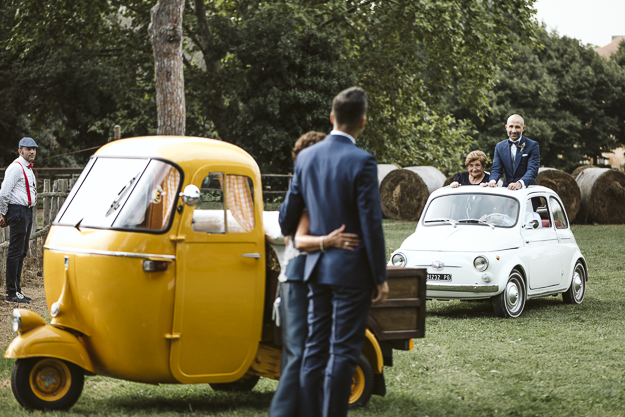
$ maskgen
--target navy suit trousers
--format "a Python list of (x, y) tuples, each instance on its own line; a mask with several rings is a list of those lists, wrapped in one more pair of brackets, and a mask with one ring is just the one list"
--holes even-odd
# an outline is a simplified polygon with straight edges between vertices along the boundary
[(29, 241), (32, 225), (32, 209), (25, 206), (9, 204), (7, 213), (5, 217), (10, 228), (9, 244), (6, 267), (6, 291), (7, 295), (15, 295), (16, 292), (21, 291), (21, 278), (24, 259), (28, 253)]
[(347, 415), (349, 398), (351, 391), (352, 379), (356, 364), (361, 352), (368, 320), (372, 293), (371, 289), (355, 288), (315, 283), (314, 277), (309, 283), (308, 304), (308, 336), (302, 364), (300, 406), (300, 417), (341, 417)]

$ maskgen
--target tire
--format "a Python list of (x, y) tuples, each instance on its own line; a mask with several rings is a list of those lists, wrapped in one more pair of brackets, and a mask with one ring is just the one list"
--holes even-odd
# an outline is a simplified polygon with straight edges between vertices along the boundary
[(210, 383), (211, 388), (216, 391), (227, 392), (248, 392), (252, 390), (257, 384), (260, 378), (261, 377), (256, 375), (248, 376), (247, 375), (236, 381), (227, 383)]
[(575, 266), (570, 286), (567, 291), (562, 294), (564, 303), (569, 304), (581, 304), (584, 298), (586, 286), (586, 274), (585, 269), (582, 263), (578, 261)]
[(84, 374), (81, 368), (71, 363), (59, 359), (42, 357), (40, 358), (18, 359), (14, 365), (11, 377), (12, 390), (15, 397), (21, 406), (29, 410), (68, 410), (74, 405), (81, 395), (84, 384)]
[(357, 362), (356, 368), (353, 375), (351, 393), (349, 400), (349, 408), (352, 409), (363, 407), (367, 404), (372, 395), (374, 378), (372, 368), (369, 362), (365, 356), (361, 354)]
[(515, 269), (511, 272), (505, 289), (499, 295), (492, 297), (492, 302), (494, 310), (497, 316), (504, 318), (516, 318), (520, 316), (524, 308), (526, 300), (526, 289), (523, 277), (519, 271)]

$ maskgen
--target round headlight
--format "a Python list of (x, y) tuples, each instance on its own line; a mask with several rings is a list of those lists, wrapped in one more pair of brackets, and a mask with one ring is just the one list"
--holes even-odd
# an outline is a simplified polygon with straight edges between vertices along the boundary
[(405, 256), (401, 253), (397, 253), (393, 255), (391, 259), (393, 266), (403, 267), (406, 265), (407, 261)]
[(488, 268), (489, 264), (487, 259), (483, 256), (479, 256), (475, 258), (473, 263), (475, 268), (479, 271), (482, 272), (486, 270)]
[(60, 310), (60, 306), (58, 302), (59, 301), (55, 302), (51, 305), (50, 314), (50, 316), (54, 318), (55, 317), (57, 316)]
[(14, 309), (12, 313), (12, 328), (14, 332), (18, 332), (21, 328), (22, 325), (21, 321), (21, 317), (20, 313), (18, 309)]

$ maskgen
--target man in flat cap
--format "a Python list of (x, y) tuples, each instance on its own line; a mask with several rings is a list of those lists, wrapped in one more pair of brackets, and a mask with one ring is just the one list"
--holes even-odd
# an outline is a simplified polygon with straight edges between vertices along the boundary
[(36, 180), (32, 168), (38, 146), (32, 138), (26, 137), (20, 140), (18, 150), (20, 156), (7, 167), (0, 191), (0, 227), (10, 226), (10, 234), (6, 268), (6, 302), (29, 303), (31, 299), (23, 293), (20, 283), (24, 259), (27, 255), (33, 217), (32, 211), (35, 209), (37, 201)]

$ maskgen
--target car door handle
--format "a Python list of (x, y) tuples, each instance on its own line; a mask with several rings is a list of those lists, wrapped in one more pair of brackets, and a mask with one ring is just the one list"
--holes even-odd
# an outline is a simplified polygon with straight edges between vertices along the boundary
[(261, 259), (261, 255), (258, 253), (245, 253), (241, 255), (245, 258)]

